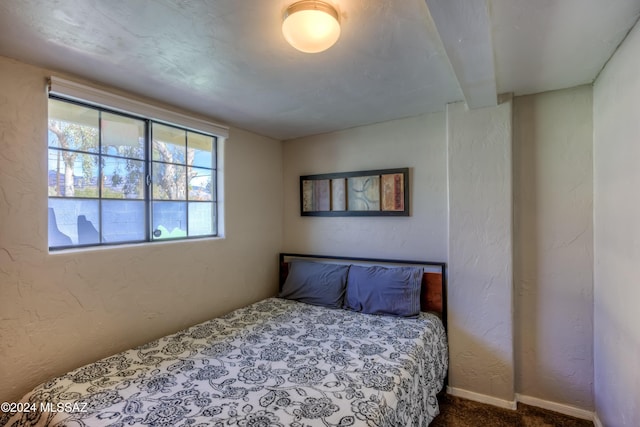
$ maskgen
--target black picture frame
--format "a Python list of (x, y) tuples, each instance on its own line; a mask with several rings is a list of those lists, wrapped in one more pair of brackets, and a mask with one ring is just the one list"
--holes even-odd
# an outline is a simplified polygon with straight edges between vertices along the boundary
[(300, 216), (323, 216), (330, 217), (353, 216), (410, 216), (410, 201), (409, 168), (395, 168), (309, 175), (300, 176)]

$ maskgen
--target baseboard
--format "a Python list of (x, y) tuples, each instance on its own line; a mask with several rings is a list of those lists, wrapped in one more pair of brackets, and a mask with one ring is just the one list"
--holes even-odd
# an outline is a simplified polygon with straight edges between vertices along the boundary
[(595, 427), (603, 427), (603, 425), (599, 418), (598, 414), (595, 412), (594, 411), (593, 418), (593, 422)]
[(448, 386), (446, 390), (448, 394), (470, 400), (502, 408), (516, 410), (518, 402), (528, 405), (544, 409), (581, 419), (593, 421), (595, 427), (604, 427), (595, 412), (564, 404), (549, 401), (533, 397), (520, 394), (516, 394), (514, 402), (458, 388)]
[(516, 401), (510, 401), (490, 396), (453, 387), (447, 387), (447, 393), (453, 396), (459, 397), (478, 402), (488, 404), (490, 405), (507, 409), (515, 410), (517, 407)]
[(574, 406), (558, 403), (520, 394), (516, 394), (516, 401), (528, 405), (548, 410), (577, 418), (593, 421), (594, 417), (594, 413), (591, 411), (582, 409)]

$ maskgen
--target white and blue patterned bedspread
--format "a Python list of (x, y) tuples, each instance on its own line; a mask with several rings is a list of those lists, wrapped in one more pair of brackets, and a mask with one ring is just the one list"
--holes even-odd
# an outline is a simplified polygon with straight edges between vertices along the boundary
[(435, 315), (423, 313), (414, 319), (370, 315), (324, 308), (276, 298), (271, 298), (136, 348), (85, 366), (42, 384), (22, 399), (39, 407), (44, 403), (68, 403), (64, 411), (16, 413), (7, 422), (7, 426), (39, 425), (62, 426), (263, 426), (426, 426), (438, 413), (437, 394), (443, 386), (448, 362), (446, 335), (441, 321)]

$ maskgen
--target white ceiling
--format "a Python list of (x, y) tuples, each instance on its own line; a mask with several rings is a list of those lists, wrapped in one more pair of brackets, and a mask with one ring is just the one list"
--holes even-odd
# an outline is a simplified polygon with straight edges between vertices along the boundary
[(215, 118), (223, 122), (278, 139), (287, 139), (442, 110), (447, 103), (465, 99), (471, 108), (495, 104), (499, 93), (529, 94), (591, 83), (640, 15), (640, 0), (327, 0), (339, 10), (342, 23), (341, 39), (329, 50), (315, 55), (297, 52), (285, 42), (280, 30), (282, 13), (292, 0), (7, 0), (0, 0), (0, 55), (85, 78)]

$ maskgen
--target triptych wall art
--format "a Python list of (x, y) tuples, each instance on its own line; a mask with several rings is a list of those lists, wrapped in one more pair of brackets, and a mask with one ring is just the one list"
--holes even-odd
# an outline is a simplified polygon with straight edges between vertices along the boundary
[(300, 207), (302, 216), (409, 216), (409, 169), (404, 167), (399, 169), (388, 169), (300, 176)]

